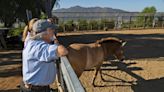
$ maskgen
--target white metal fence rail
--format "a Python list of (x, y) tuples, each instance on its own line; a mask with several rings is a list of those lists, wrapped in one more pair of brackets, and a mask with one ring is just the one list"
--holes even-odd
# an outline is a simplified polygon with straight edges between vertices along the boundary
[(68, 57), (61, 57), (60, 60), (61, 61), (59, 65), (61, 75), (60, 73), (61, 78), (60, 76), (60, 82), (64, 82), (60, 84), (65, 87), (63, 89), (64, 91), (65, 92), (85, 92), (85, 91), (82, 85), (74, 71), (69, 62), (67, 58)]

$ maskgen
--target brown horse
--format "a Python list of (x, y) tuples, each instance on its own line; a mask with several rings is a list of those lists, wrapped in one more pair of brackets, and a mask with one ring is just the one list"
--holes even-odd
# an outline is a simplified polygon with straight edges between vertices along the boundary
[[(95, 76), (96, 78), (98, 71), (100, 68), (104, 60), (105, 59), (112, 55), (113, 55), (118, 59), (121, 61), (125, 60), (124, 59), (123, 50), (123, 46), (124, 46), (126, 42), (117, 38), (111, 37), (107, 37), (109, 38), (102, 38), (102, 39), (95, 42), (96, 43), (84, 44), (77, 44), (79, 43), (72, 44), (68, 47), (69, 55), (68, 53), (67, 57), (74, 70), (78, 77), (80, 77), (82, 73), (85, 69), (92, 69), (90, 68), (96, 67), (96, 71)], [(93, 84), (95, 79), (94, 77)]]

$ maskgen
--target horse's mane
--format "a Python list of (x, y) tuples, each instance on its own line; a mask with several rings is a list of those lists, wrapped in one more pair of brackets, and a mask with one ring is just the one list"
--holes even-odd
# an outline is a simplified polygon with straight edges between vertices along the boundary
[(122, 43), (124, 41), (120, 39), (115, 37), (106, 37), (108, 38), (103, 38), (99, 40), (96, 41), (96, 43), (101, 43), (99, 44), (103, 43), (110, 42), (115, 42)]

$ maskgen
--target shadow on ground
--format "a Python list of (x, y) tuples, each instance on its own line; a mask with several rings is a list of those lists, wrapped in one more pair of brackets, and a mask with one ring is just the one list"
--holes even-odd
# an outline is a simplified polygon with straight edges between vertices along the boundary
[(134, 92), (164, 92), (164, 85), (163, 87), (164, 83), (164, 77), (159, 79), (154, 79), (143, 81), (136, 82), (138, 83), (136, 85), (132, 85), (131, 88), (132, 88)]
[[(131, 86), (132, 90), (135, 92), (163, 92), (164, 90), (164, 86), (163, 88), (164, 82), (164, 77), (160, 78), (153, 79), (147, 80), (146, 80), (140, 76), (134, 73), (133, 71), (136, 71), (143, 70), (142, 68), (138, 67), (129, 67), (127, 66), (132, 65), (136, 63), (129, 63), (117, 62), (113, 62), (110, 64), (103, 64), (102, 67), (103, 72), (105, 70), (111, 71), (109, 70), (120, 70), (127, 73), (129, 75), (138, 80), (136, 81), (130, 81), (124, 80), (118, 77), (116, 77), (112, 75), (105, 73), (101, 72), (103, 73), (99, 75), (103, 75), (116, 79), (118, 81), (113, 81), (104, 79), (102, 76), (101, 77), (102, 81), (104, 82), (113, 84), (117, 82), (119, 82), (123, 85), (96, 85), (96, 87), (103, 87), (118, 86)], [(104, 67), (107, 67), (110, 66), (110, 68), (105, 68), (104, 70)], [(111, 68), (113, 67), (118, 67), (116, 68)]]
[(20, 92), (19, 89), (10, 89), (8, 90), (0, 90), (0, 92)]

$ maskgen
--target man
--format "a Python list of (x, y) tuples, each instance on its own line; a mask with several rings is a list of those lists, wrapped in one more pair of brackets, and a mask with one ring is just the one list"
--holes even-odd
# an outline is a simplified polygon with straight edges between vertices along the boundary
[(55, 80), (56, 72), (56, 68), (54, 62), (54, 60), (58, 58), (59, 57), (64, 56), (68, 54), (68, 52), (65, 47), (57, 43), (51, 44), (50, 44), (53, 40), (55, 43), (57, 39), (56, 38), (54, 34), (54, 33), (56, 26), (46, 20), (37, 20), (33, 25), (31, 36), (23, 50), (23, 82), (21, 85), (21, 92), (50, 92), (49, 84), (50, 85)]

